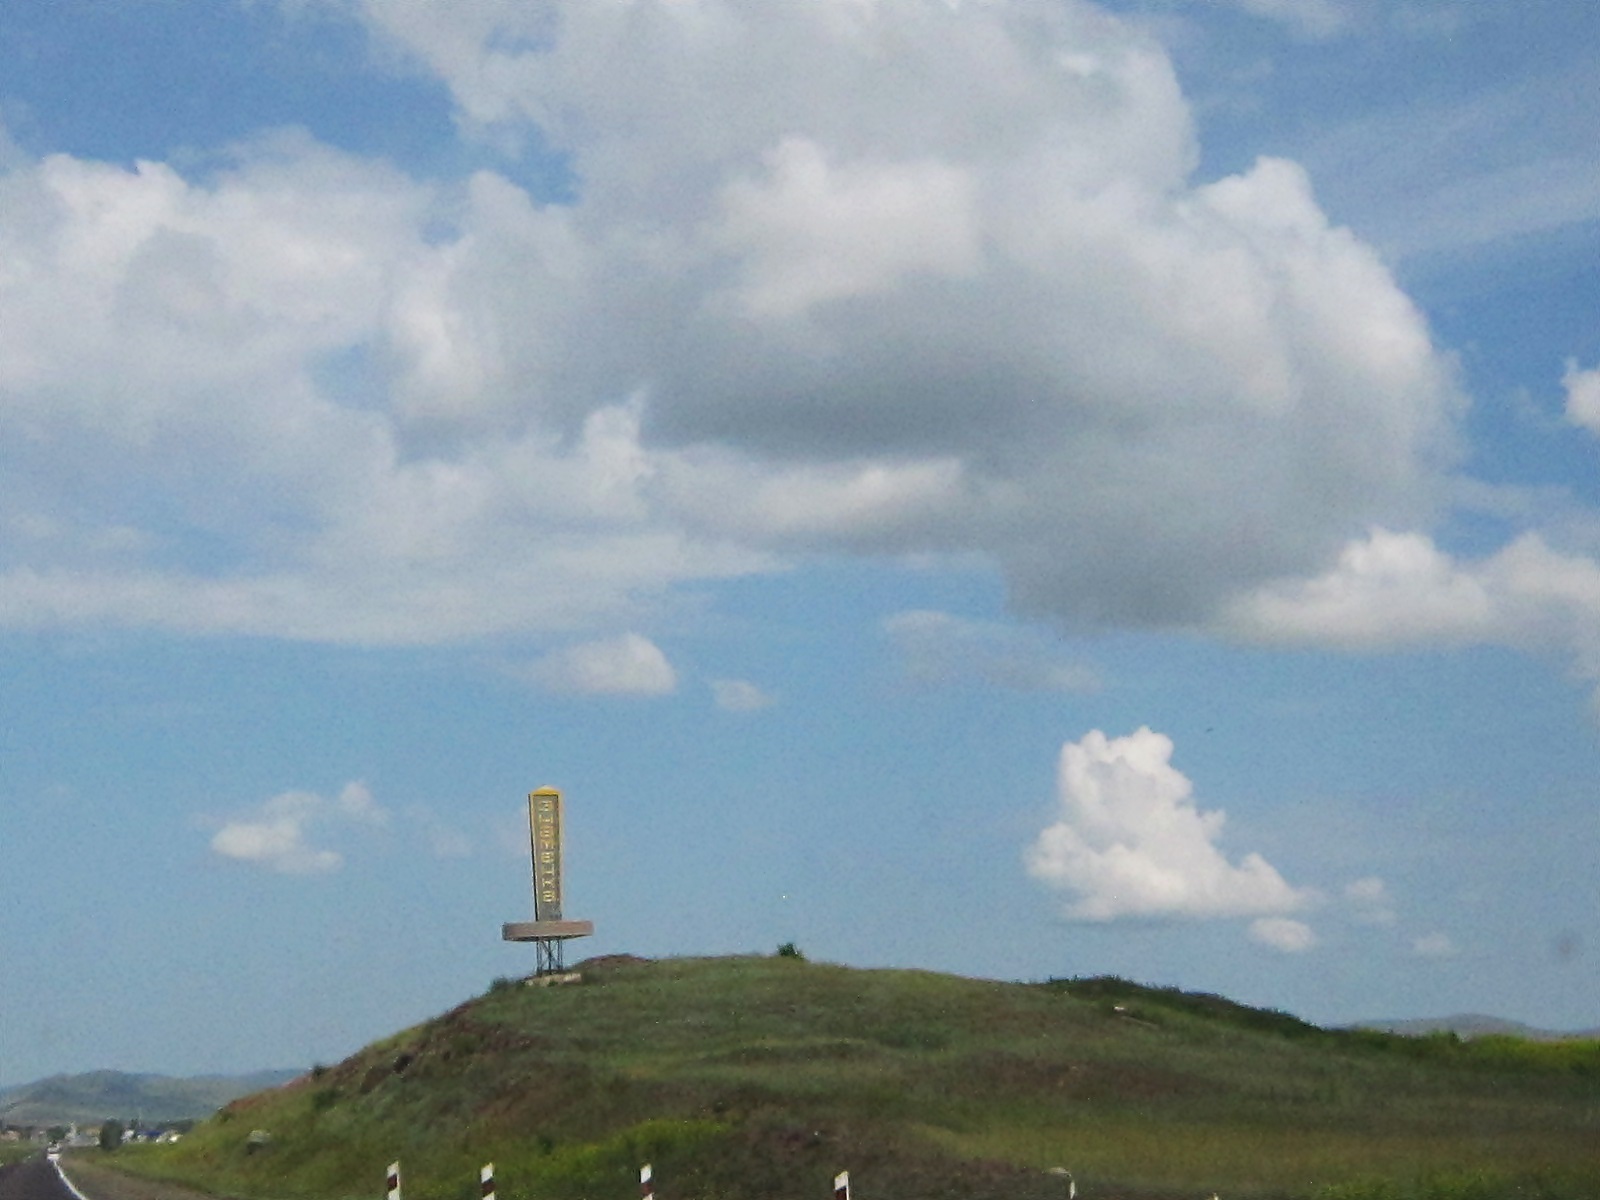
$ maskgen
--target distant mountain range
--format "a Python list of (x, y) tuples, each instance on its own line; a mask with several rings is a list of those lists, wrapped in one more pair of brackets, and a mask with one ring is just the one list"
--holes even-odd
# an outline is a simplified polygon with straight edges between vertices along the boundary
[(205, 1118), (238, 1097), (280, 1085), (304, 1073), (298, 1070), (265, 1071), (243, 1075), (177, 1078), (154, 1074), (133, 1074), (107, 1070), (73, 1075), (60, 1075), (0, 1091), (0, 1121), (15, 1126), (90, 1125), (114, 1118), (125, 1122), (137, 1120), (150, 1124)]
[(1463, 1038), (1497, 1035), (1511, 1036), (1537, 1041), (1555, 1041), (1581, 1039), (1600, 1039), (1600, 1028), (1577, 1031), (1556, 1031), (1537, 1028), (1519, 1022), (1478, 1014), (1460, 1014), (1441, 1018), (1367, 1020), (1358, 1023), (1353, 1027), (1377, 1030), (1408, 1036), (1424, 1036), (1435, 1033), (1452, 1032)]

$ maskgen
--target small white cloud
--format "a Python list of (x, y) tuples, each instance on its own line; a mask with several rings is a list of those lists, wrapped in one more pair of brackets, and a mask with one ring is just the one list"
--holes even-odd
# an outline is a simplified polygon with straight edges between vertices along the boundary
[(1552, 548), (1539, 533), (1525, 533), (1487, 558), (1463, 562), (1440, 550), (1427, 535), (1373, 529), (1367, 537), (1347, 544), (1333, 569), (1316, 578), (1281, 581), (1254, 591), (1229, 609), (1222, 626), (1229, 633), (1266, 644), (1304, 644), (1354, 650), (1377, 650), (1416, 646), (1496, 645), (1567, 652), (1578, 677), (1600, 681), (1600, 560)]
[(770, 707), (776, 703), (776, 698), (758, 686), (748, 681), (731, 679), (712, 680), (710, 684), (717, 707), (730, 712), (751, 712)]
[(1256, 918), (1249, 926), (1249, 936), (1257, 942), (1284, 953), (1303, 953), (1317, 944), (1314, 932), (1306, 923), (1290, 918), (1277, 917)]
[(344, 861), (338, 852), (317, 849), (305, 843), (303, 827), (288, 818), (274, 820), (234, 822), (221, 829), (212, 839), (212, 849), (224, 857), (259, 864), (283, 873), (294, 874), (324, 873), (337, 870)]
[(1563, 377), (1563, 385), (1566, 391), (1566, 415), (1568, 420), (1600, 436), (1600, 368), (1580, 370), (1574, 360), (1568, 360)]
[(1376, 925), (1390, 925), (1396, 920), (1392, 899), (1383, 880), (1376, 877), (1366, 877), (1351, 882), (1344, 889), (1343, 893), (1355, 920), (1363, 924)]
[(387, 812), (376, 803), (365, 784), (351, 781), (332, 801), (312, 792), (296, 791), (284, 792), (265, 801), (258, 814), (226, 823), (211, 839), (212, 850), (225, 858), (256, 864), (286, 874), (314, 874), (335, 871), (343, 865), (343, 856), (336, 851), (313, 845), (307, 837), (311, 827), (342, 823), (375, 825), (387, 822)]
[(578, 644), (553, 653), (538, 661), (527, 673), (532, 681), (551, 691), (575, 695), (656, 696), (671, 694), (677, 687), (677, 674), (662, 650), (642, 635), (628, 633), (620, 637)]
[(1459, 951), (1449, 936), (1441, 932), (1436, 932), (1416, 938), (1412, 944), (1413, 953), (1420, 958), (1440, 959), (1454, 957)]
[(343, 788), (331, 807), (341, 817), (352, 821), (378, 825), (386, 824), (389, 818), (388, 812), (376, 803), (369, 788), (362, 781), (352, 781)]
[(1002, 624), (965, 619), (941, 612), (920, 610), (900, 613), (886, 619), (882, 625), (900, 652), (906, 677), (923, 686), (943, 686), (974, 681), (1021, 692), (1091, 692), (1100, 688), (1099, 678), (1091, 668), (1065, 660), (1057, 646), (1036, 632)]
[(1074, 921), (1108, 921), (1124, 918), (1179, 918), (1278, 917), (1300, 909), (1310, 894), (1294, 888), (1259, 854), (1249, 853), (1235, 866), (1217, 848), (1225, 818), (1220, 810), (1201, 811), (1192, 800), (1190, 781), (1169, 764), (1174, 744), (1165, 736), (1143, 727), (1130, 736), (1109, 740), (1098, 729), (1062, 749), (1059, 777), (1060, 820), (1043, 830), (1025, 855), (1028, 873), (1046, 885), (1071, 894), (1063, 915)]

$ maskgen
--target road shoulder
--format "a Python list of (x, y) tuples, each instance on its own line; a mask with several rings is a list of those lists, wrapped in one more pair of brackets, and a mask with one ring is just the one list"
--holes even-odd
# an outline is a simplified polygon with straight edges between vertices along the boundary
[(77, 1156), (69, 1156), (60, 1163), (72, 1183), (87, 1200), (217, 1200), (215, 1196), (174, 1184), (124, 1173), (110, 1166)]

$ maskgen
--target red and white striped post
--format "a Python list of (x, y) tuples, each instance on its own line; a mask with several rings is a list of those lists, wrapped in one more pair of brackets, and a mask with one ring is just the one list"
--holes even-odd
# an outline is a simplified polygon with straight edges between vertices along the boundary
[(654, 1195), (652, 1165), (644, 1164), (640, 1169), (639, 1175), (641, 1200), (652, 1200)]
[(398, 1161), (389, 1165), (387, 1172), (387, 1200), (401, 1200), (401, 1184), (400, 1165)]
[(482, 1200), (495, 1200), (494, 1166), (492, 1162), (482, 1167), (480, 1171), (480, 1193)]
[(850, 1200), (849, 1171), (844, 1171), (836, 1175), (834, 1181), (834, 1200)]

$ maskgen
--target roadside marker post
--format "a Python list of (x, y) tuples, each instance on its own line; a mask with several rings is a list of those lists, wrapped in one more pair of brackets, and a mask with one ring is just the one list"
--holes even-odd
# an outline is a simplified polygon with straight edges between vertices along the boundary
[(480, 1173), (480, 1193), (482, 1200), (495, 1200), (494, 1165), (490, 1163), (482, 1167)]
[(847, 1170), (836, 1175), (834, 1181), (834, 1200), (851, 1200), (850, 1193), (849, 1174)]
[(401, 1200), (401, 1186), (400, 1165), (398, 1161), (389, 1165), (387, 1172), (387, 1200)]
[(644, 1164), (640, 1169), (639, 1175), (641, 1200), (654, 1200), (652, 1164)]

